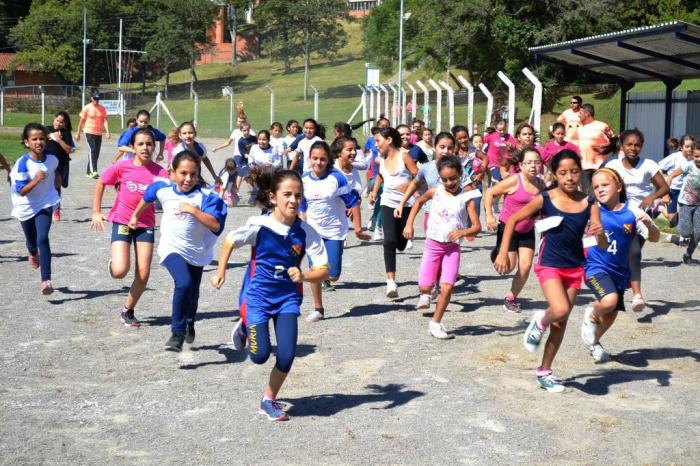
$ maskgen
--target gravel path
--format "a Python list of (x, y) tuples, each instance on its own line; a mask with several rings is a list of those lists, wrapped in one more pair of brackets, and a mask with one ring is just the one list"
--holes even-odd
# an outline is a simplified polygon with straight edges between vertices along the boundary
[[(130, 463), (173, 464), (271, 463), (279, 464), (446, 463), (680, 463), (700, 464), (700, 295), (698, 288), (700, 267), (681, 265), (679, 248), (666, 243), (645, 246), (644, 290), (650, 306), (642, 314), (624, 313), (602, 342), (615, 358), (605, 365), (593, 365), (578, 333), (583, 307), (593, 296), (583, 289), (554, 368), (568, 388), (564, 394), (549, 394), (536, 387), (533, 370), (541, 356), (527, 353), (521, 345), (522, 333), (533, 311), (546, 305), (533, 276), (523, 292), (523, 314), (507, 314), (500, 306), (510, 280), (496, 275), (487, 256), (496, 239), (488, 233), (463, 246), (461, 277), (443, 322), (457, 338), (441, 342), (427, 335), (428, 314), (413, 310), (422, 239), (398, 258), (399, 301), (385, 299), (381, 246), (350, 239), (337, 291), (325, 293), (327, 320), (311, 325), (301, 320), (298, 356), (281, 397), (292, 405), (290, 422), (273, 424), (257, 415), (257, 406), (273, 360), (257, 367), (227, 346), (231, 326), (237, 319), (237, 292), (250, 251), (235, 251), (227, 283), (219, 292), (206, 284), (215, 266), (205, 268), (195, 343), (179, 354), (162, 351), (168, 335), (172, 282), (166, 271), (154, 262), (149, 286), (136, 311), (144, 325), (138, 329), (120, 327), (117, 312), (131, 279), (112, 280), (106, 272), (110, 234), (89, 232), (92, 181), (84, 178), (85, 150), (73, 157), (71, 186), (65, 193), (63, 220), (51, 229), (55, 293), (47, 298), (38, 293), (38, 273), (28, 267), (20, 225), (12, 217), (7, 184), (1, 183), (0, 229), (0, 276), (5, 284), (2, 293), (0, 338), (6, 345), (1, 354), (0, 413), (0, 464), (97, 464)], [(229, 211), (227, 232), (258, 211), (244, 206)], [(105, 166), (115, 147), (113, 141), (104, 146), (101, 167)], [(224, 156), (215, 155), (215, 166), (222, 166)], [(305, 302), (304, 313), (310, 309), (310, 295)], [(209, 147), (221, 141), (204, 140)], [(105, 197), (105, 211), (113, 198)]]

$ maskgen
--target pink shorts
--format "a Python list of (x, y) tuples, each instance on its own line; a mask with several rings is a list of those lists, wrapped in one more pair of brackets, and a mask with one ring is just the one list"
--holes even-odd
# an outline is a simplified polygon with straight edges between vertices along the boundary
[(534, 270), (540, 284), (541, 285), (545, 282), (551, 279), (555, 279), (561, 281), (566, 288), (572, 288), (577, 290), (581, 290), (582, 279), (584, 275), (584, 267), (563, 268), (559, 268), (547, 266), (543, 266), (539, 264), (534, 264)]
[(436, 284), (439, 275), (441, 275), (440, 279), (440, 283), (446, 283), (452, 285), (456, 282), (458, 275), (460, 263), (460, 245), (456, 243), (441, 243), (426, 237), (418, 281), (419, 287), (431, 287)]

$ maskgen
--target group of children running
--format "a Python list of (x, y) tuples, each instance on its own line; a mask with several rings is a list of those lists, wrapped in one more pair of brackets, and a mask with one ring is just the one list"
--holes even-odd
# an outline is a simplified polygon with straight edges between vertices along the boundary
[[(425, 243), (418, 277), (419, 295), (416, 309), (427, 309), (436, 301), (427, 332), (439, 340), (453, 338), (441, 322), (459, 275), (461, 243), (481, 233), (480, 209), (483, 194), (486, 229), (496, 233), (491, 259), (498, 274), (515, 273), (502, 305), (507, 312), (521, 312), (518, 298), (528, 278), (538, 248), (534, 270), (549, 307), (535, 313), (524, 335), (524, 346), (534, 353), (549, 329), (541, 364), (534, 372), (538, 385), (553, 393), (565, 387), (553, 376), (552, 366), (583, 280), (597, 299), (586, 307), (580, 336), (596, 363), (610, 358), (599, 341), (624, 307), (624, 293), (630, 283), (633, 290), (632, 309), (640, 312), (645, 306), (641, 291), (641, 250), (645, 240), (657, 241), (660, 234), (646, 210), (669, 191), (657, 163), (638, 157), (645, 138), (636, 128), (620, 134), (620, 152), (594, 173), (591, 193), (581, 191), (582, 164), (576, 146), (564, 140), (565, 128), (559, 123), (552, 128), (552, 140), (543, 147), (535, 143), (535, 128), (523, 122), (512, 137), (501, 120), (484, 134), (472, 134), (463, 125), (435, 135), (419, 121), (394, 128), (382, 117), (365, 145), (360, 146), (348, 124), (335, 124), (332, 144), (325, 143), (325, 128), (312, 119), (288, 121), (286, 137), (279, 122), (255, 134), (240, 106), (238, 126), (226, 143), (211, 150), (217, 152), (233, 144), (234, 155), (217, 174), (192, 122), (186, 122), (166, 135), (150, 125), (150, 115), (143, 109), (119, 138), (117, 160), (100, 174), (94, 188), (91, 229), (103, 230), (102, 199), (107, 186), (116, 189), (115, 201), (106, 219), (112, 223), (109, 275), (123, 279), (131, 268), (133, 246), (134, 279), (118, 315), (123, 326), (138, 327), (135, 309), (149, 279), (157, 221), (155, 204), (161, 209), (158, 258), (174, 281), (171, 334), (164, 348), (176, 352), (195, 340), (195, 326), (203, 267), (212, 262), (216, 240), (223, 233), (229, 207), (234, 206), (243, 180), (250, 184), (250, 202), (263, 210), (225, 237), (212, 285), (219, 289), (225, 282), (227, 263), (234, 248), (251, 247), (251, 256), (239, 296), (239, 318), (230, 338), (236, 351), (247, 349), (253, 363), (263, 364), (271, 354), (269, 320), (274, 324), (277, 344), (276, 359), (259, 411), (273, 421), (287, 419), (284, 405), (275, 399), (294, 361), (302, 299), (302, 282), (309, 282), (314, 305), (306, 320), (314, 323), (325, 318), (322, 289), (330, 290), (341, 275), (344, 243), (350, 228), (362, 242), (373, 238), (363, 231), (361, 196), (366, 191), (372, 214), (368, 226), (382, 239), (387, 298), (397, 299), (397, 251), (404, 251), (415, 237), (414, 223), (422, 208)], [(68, 115), (57, 115), (50, 131), (37, 124), (26, 125), (21, 138), (28, 151), (11, 168), (13, 215), (21, 221), (32, 267), (41, 269), (41, 292), (52, 293), (49, 231), (61, 199), (60, 186), (67, 186), (67, 158), (73, 149)], [(677, 190), (679, 232), (690, 239), (684, 260), (687, 264), (700, 236), (700, 146), (694, 143), (668, 174), (669, 183), (684, 177)], [(360, 170), (368, 170), (365, 188)], [(204, 165), (212, 178), (201, 175)]]

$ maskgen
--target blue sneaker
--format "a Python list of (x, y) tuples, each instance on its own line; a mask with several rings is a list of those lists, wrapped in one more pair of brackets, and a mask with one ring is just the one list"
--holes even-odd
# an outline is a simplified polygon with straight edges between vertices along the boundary
[(551, 393), (559, 393), (564, 392), (565, 388), (560, 381), (555, 378), (551, 371), (548, 374), (540, 376), (536, 376), (539, 387), (544, 389)]
[(284, 410), (282, 404), (274, 400), (269, 400), (263, 399), (260, 405), (259, 414), (264, 415), (271, 421), (285, 421), (290, 419)]
[(534, 314), (532, 319), (525, 332), (523, 340), (525, 348), (529, 351), (533, 353), (537, 351), (539, 345), (544, 332), (544, 330), (540, 330), (537, 323), (544, 314), (545, 311), (540, 310)]

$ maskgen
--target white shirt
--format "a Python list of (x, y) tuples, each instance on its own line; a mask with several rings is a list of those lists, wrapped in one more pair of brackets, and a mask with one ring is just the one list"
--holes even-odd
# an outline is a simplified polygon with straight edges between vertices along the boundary
[(276, 148), (270, 146), (266, 149), (262, 149), (258, 144), (254, 144), (251, 148), (248, 157), (249, 163), (250, 165), (265, 166), (272, 166), (277, 167), (281, 166), (281, 158)]
[[(160, 181), (150, 185), (144, 194), (144, 201), (152, 202), (158, 199), (161, 203), (163, 212), (160, 227), (161, 233), (157, 252), (161, 263), (171, 254), (175, 253), (183, 257), (187, 263), (196, 266), (206, 266), (213, 260), (213, 247), (225, 224), (227, 209), (221, 198), (217, 196), (215, 192), (207, 188), (198, 187), (187, 193), (178, 192), (174, 183), (168, 183)], [(220, 229), (218, 233), (214, 233), (200, 222), (193, 215), (181, 212), (180, 207), (181, 202), (188, 203), (217, 218), (220, 224)]]
[[(19, 158), (10, 172), (11, 184), (11, 198), (13, 206), (11, 215), (22, 221), (28, 220), (35, 216), (38, 212), (46, 208), (54, 206), (60, 202), (61, 198), (55, 187), (55, 173), (58, 166), (58, 160), (54, 155), (46, 153), (44, 162), (36, 161), (26, 154)], [(21, 196), (17, 191), (17, 184), (24, 185), (33, 180), (39, 171), (44, 172), (46, 176), (25, 196)]]
[[(668, 174), (683, 166), (687, 160), (681, 151), (677, 151), (660, 160), (658, 164), (661, 170)], [(684, 174), (681, 174), (673, 179), (670, 188), (674, 190), (680, 190), (683, 184)]]
[[(409, 183), (413, 177), (405, 166), (403, 159), (403, 154), (401, 151), (398, 156), (399, 158), (399, 169), (394, 173), (388, 173), (385, 167), (385, 159), (379, 156), (379, 173), (382, 177), (383, 181), (383, 191), (381, 197), (380, 205), (392, 208), (398, 207), (403, 197), (403, 192), (397, 189), (400, 185)], [(410, 197), (404, 206), (411, 207), (414, 202), (414, 197)]]
[(354, 167), (354, 163), (350, 173), (347, 173), (341, 169), (338, 161), (337, 160), (335, 168), (342, 173), (345, 177), (349, 185), (355, 190), (359, 193), (361, 193), (363, 189), (361, 176), (357, 168)]
[(300, 140), (297, 146), (296, 153), (302, 157), (303, 163), (303, 172), (306, 172), (310, 170), (310, 158), (309, 160), (311, 146), (317, 141), (321, 141), (323, 140), (315, 135), (312, 139), (304, 138)]
[(611, 159), (605, 166), (614, 170), (620, 175), (626, 187), (626, 191), (630, 206), (636, 207), (646, 197), (657, 189), (653, 185), (651, 181), (656, 174), (660, 172), (660, 167), (655, 161), (644, 158), (640, 158), (636, 167), (629, 169), (625, 168), (622, 159)]
[(351, 208), (359, 202), (359, 192), (353, 189), (348, 183), (344, 175), (339, 170), (332, 168), (325, 178), (317, 178), (308, 171), (302, 177), (304, 192), (304, 205), (306, 213), (306, 220), (324, 239), (341, 240), (345, 238), (348, 230), (348, 220), (345, 209)]
[[(239, 128), (235, 128), (232, 132), (229, 137), (233, 142), (232, 142), (234, 149), (234, 156), (239, 156), (241, 155), (239, 150), (238, 145), (239, 140), (243, 137), (243, 133)], [(256, 136), (256, 134), (251, 127), (249, 134), (252, 136)]]
[[(194, 141), (195, 147), (196, 147), (194, 152), (202, 158), (207, 157), (207, 151), (204, 145), (198, 141)], [(172, 151), (173, 158), (179, 153), (189, 149), (185, 145), (183, 141), (174, 147)]]
[(473, 190), (461, 193), (455, 196), (447, 192), (442, 184), (435, 188), (436, 190), (432, 200), (427, 226), (426, 237), (438, 242), (444, 243), (449, 242), (459, 243), (461, 239), (454, 241), (449, 241), (449, 234), (456, 230), (464, 229), (468, 223), (469, 219), (467, 209), (467, 205), (470, 200), (480, 197), (481, 193), (477, 190)]

